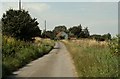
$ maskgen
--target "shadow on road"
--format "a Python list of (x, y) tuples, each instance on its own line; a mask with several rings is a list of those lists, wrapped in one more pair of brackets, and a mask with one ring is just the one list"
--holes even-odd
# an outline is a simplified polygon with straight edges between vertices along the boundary
[(55, 47), (52, 49), (60, 49), (60, 47)]

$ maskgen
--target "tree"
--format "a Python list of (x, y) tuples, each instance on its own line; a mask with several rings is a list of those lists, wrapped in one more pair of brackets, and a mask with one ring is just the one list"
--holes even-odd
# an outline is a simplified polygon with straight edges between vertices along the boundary
[(8, 35), (14, 37), (18, 39), (26, 40), (30, 40), (32, 37), (39, 36), (41, 35), (41, 31), (38, 26), (39, 23), (36, 21), (36, 18), (32, 19), (29, 13), (27, 12), (29, 11), (22, 10), (18, 10), (8, 9), (10, 10), (6, 11), (7, 12), (3, 14), (2, 21), (2, 31), (4, 35)]
[(94, 34), (89, 37), (98, 41), (104, 41), (104, 37), (103, 39), (102, 35)]
[(88, 32), (88, 27), (84, 28), (86, 29), (83, 29), (79, 35), (79, 37), (84, 38), (88, 38), (90, 35), (89, 30)]
[(82, 28), (81, 24), (78, 26), (73, 26), (73, 27), (68, 29), (69, 33), (70, 34), (74, 34), (74, 36), (79, 37), (80, 32), (81, 34)]
[(66, 26), (62, 25), (64, 26), (56, 26), (53, 31), (54, 35), (56, 35), (60, 32), (65, 31), (63, 32), (67, 32), (67, 30)]
[(106, 40), (111, 40), (111, 34), (109, 32), (108, 34), (104, 34), (102, 37)]
[(43, 38), (47, 38), (54, 39), (54, 36), (52, 31), (43, 31), (42, 36)]

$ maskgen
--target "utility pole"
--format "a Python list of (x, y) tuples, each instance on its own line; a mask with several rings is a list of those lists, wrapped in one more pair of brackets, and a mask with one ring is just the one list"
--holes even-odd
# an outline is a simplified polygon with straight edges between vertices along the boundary
[(19, 0), (19, 10), (21, 10), (21, 0)]

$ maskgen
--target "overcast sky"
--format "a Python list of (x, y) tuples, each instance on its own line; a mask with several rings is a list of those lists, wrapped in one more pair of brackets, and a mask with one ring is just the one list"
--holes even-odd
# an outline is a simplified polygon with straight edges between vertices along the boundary
[[(44, 20), (47, 20), (47, 30), (53, 30), (54, 27), (60, 25), (65, 25), (67, 28), (81, 24), (84, 27), (88, 27), (90, 34), (100, 34), (111, 33), (112, 35), (116, 35), (118, 32), (118, 5), (117, 1), (119, 0), (79, 0), (79, 3), (78, 0), (72, 2), (73, 0), (63, 0), (67, 2), (60, 2), (58, 2), (55, 0), (52, 1), (54, 2), (50, 2), (49, 0), (27, 0), (22, 3), (22, 8), (29, 11), (29, 12), (33, 18), (35, 17), (39, 23), (39, 26), (43, 31), (44, 27)], [(2, 0), (1, 4), (0, 2), (0, 7), (2, 7), (2, 8), (0, 12), (0, 17), (3, 13), (4, 12), (10, 8), (17, 9), (18, 9), (18, 5), (17, 0)], [(66, 1), (70, 1), (68, 2)], [(42, 2), (43, 1), (45, 2)]]

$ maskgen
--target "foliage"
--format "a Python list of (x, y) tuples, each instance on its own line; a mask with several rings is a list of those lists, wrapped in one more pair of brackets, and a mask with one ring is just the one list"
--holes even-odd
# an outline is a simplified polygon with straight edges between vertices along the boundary
[(112, 53), (116, 55), (120, 56), (120, 35), (115, 36), (117, 37), (112, 38), (110, 42), (109, 41), (109, 46), (111, 50)]
[(77, 38), (78, 36), (78, 34), (79, 36), (82, 30), (82, 26), (80, 25), (78, 26), (74, 26), (68, 29), (70, 35), (70, 33), (71, 33), (75, 35)]
[(111, 34), (110, 33), (102, 35), (102, 37), (106, 40), (111, 40)]
[(47, 38), (54, 39), (54, 36), (52, 31), (43, 31), (42, 36), (43, 38)]
[(108, 40), (106, 41), (111, 40), (111, 34), (109, 32), (108, 34), (100, 35), (94, 34), (89, 37), (98, 41), (103, 41)]
[(42, 41), (42, 43), (38, 42), (37, 44), (29, 42), (25, 42), (23, 41), (17, 40), (14, 38), (6, 36), (3, 36), (2, 53), (3, 63), (2, 61), (3, 69), (3, 76), (9, 75), (14, 71), (25, 65), (31, 61), (48, 53), (49, 53), (49, 51), (53, 48), (54, 44), (55, 43), (49, 40), (50, 41)]
[(69, 35), (70, 37), (83, 38), (88, 38), (90, 35), (87, 27), (83, 29), (82, 28), (81, 24), (77, 26), (74, 26), (68, 29)]
[(63, 32), (67, 32), (67, 30), (66, 26), (62, 25), (64, 26), (56, 26), (53, 31), (54, 35), (56, 35), (60, 32), (65, 31)]
[(100, 41), (105, 40), (101, 38), (103, 37), (100, 35), (94, 34), (89, 37), (98, 41), (99, 41), (102, 40)]
[(88, 27), (87, 27), (81, 31), (78, 37), (85, 38), (89, 38), (90, 34), (88, 30)]
[(118, 56), (114, 55), (111, 53), (110, 52), (111, 50), (108, 45), (107, 42), (100, 42), (93, 40), (94, 41), (90, 40), (74, 40), (72, 41), (68, 41), (64, 42), (67, 47), (68, 48), (73, 59), (78, 73), (79, 78), (80, 77), (118, 77)]
[(28, 40), (35, 36), (40, 36), (41, 32), (38, 26), (39, 23), (36, 21), (36, 18), (32, 19), (29, 13), (27, 12), (29, 11), (22, 10), (18, 10), (8, 9), (10, 10), (6, 11), (7, 12), (3, 14), (2, 21), (2, 31), (4, 35), (8, 35), (14, 37), (18, 38), (16, 39)]
[[(60, 33), (60, 32), (64, 32), (67, 33), (69, 38), (73, 37), (80, 38), (88, 38), (90, 35), (87, 27), (84, 29), (82, 29), (81, 23), (80, 25), (76, 26), (74, 26), (70, 28), (67, 30), (66, 26), (58, 26), (54, 28), (52, 37), (55, 39), (56, 35)], [(62, 36), (61, 38), (63, 38)]]

